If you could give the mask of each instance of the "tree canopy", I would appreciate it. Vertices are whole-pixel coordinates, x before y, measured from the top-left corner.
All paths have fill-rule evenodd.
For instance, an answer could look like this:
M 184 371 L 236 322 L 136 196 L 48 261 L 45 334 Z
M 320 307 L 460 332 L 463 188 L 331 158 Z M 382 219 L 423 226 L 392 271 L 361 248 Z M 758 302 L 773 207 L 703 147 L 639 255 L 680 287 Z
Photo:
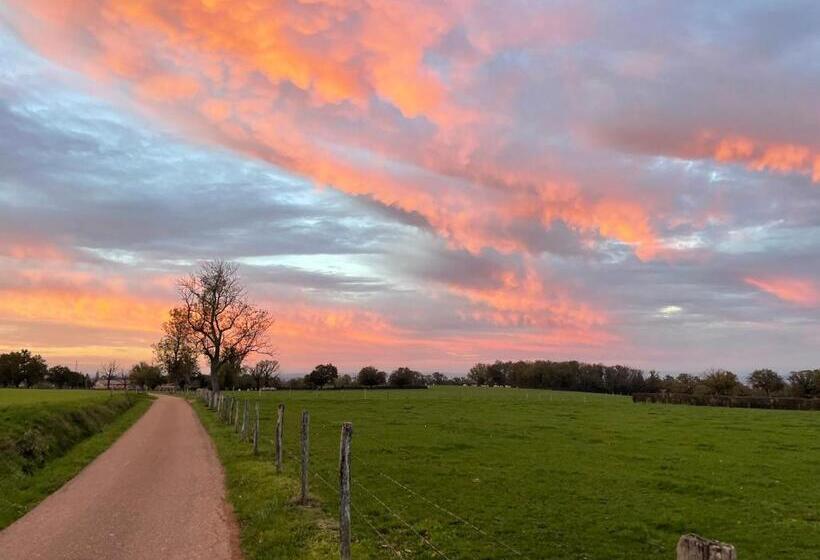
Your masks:
M 270 353 L 269 344 L 266 335 L 273 322 L 271 314 L 266 310 L 251 304 L 238 275 L 238 265 L 220 260 L 202 262 L 197 272 L 179 281 L 179 291 L 182 301 L 181 311 L 197 349 L 209 360 L 212 389 L 219 392 L 219 371 L 226 363 L 239 364 L 251 353 Z

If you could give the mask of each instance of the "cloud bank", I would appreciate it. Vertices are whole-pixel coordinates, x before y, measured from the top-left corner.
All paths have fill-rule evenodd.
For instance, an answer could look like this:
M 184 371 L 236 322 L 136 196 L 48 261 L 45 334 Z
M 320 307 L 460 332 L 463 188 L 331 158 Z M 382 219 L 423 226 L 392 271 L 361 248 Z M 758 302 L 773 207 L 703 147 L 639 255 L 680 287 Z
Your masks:
M 173 294 L 173 279 L 198 260 L 219 256 L 240 261 L 252 289 L 280 315 L 275 334 L 284 365 L 295 371 L 329 358 L 351 368 L 372 361 L 462 372 L 474 359 L 547 357 L 619 361 L 671 370 L 707 367 L 808 367 L 818 341 L 817 280 L 820 276 L 820 116 L 815 107 L 820 89 L 819 9 L 811 2 L 645 5 L 630 12 L 599 3 L 361 2 L 152 2 L 27 0 L 4 7 L 0 50 L 9 63 L 0 73 L 0 245 L 2 346 L 29 345 L 63 358 L 143 357 Z

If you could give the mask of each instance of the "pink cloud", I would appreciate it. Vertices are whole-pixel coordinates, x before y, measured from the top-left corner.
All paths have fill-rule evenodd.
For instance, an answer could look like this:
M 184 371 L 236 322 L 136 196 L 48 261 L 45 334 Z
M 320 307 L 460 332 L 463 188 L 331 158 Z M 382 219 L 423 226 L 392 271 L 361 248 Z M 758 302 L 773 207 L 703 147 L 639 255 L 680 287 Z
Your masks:
M 808 307 L 812 307 L 820 305 L 820 288 L 815 282 L 806 279 L 785 277 L 774 277 L 762 278 L 748 277 L 744 279 L 746 283 L 764 292 L 774 296 L 781 300 L 801 306 Z

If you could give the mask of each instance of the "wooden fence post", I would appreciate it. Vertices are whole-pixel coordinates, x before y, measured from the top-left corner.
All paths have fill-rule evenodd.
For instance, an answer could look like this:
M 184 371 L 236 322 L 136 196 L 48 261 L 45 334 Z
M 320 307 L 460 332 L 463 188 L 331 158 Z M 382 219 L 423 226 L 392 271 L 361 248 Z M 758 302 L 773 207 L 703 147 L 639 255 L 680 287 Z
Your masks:
M 339 525 L 340 531 L 340 554 L 341 560 L 351 560 L 351 535 L 350 518 L 351 514 L 350 495 L 350 448 L 353 430 L 352 423 L 346 421 L 342 426 L 340 444 L 340 458 L 339 471 L 340 493 Z
M 283 402 L 278 405 L 276 429 L 275 432 L 275 460 L 277 473 L 282 473 L 283 440 L 283 428 L 284 414 L 285 406 Z
M 235 413 L 234 426 L 235 433 L 239 433 L 239 429 L 240 421 L 239 423 L 240 411 L 241 406 L 239 400 L 237 400 Z
M 253 435 L 253 450 L 254 456 L 258 454 L 259 427 L 259 404 L 257 401 L 255 408 L 255 421 Z
M 246 399 L 244 402 L 243 411 L 241 431 L 240 438 L 242 442 L 246 440 L 248 424 L 248 402 Z
M 685 534 L 679 540 L 677 546 L 677 560 L 737 560 L 736 550 L 732 545 L 706 539 L 694 534 Z
M 308 505 L 309 499 L 309 482 L 308 478 L 309 458 L 309 411 L 302 411 L 301 428 L 301 488 L 300 503 L 303 505 Z

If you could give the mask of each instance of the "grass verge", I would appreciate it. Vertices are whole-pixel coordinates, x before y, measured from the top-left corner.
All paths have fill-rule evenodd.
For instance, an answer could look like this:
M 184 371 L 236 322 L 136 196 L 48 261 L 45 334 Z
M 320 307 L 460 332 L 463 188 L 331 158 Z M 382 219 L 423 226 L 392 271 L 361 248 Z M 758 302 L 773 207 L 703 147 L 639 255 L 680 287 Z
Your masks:
M 110 399 L 74 399 L 60 404 L 42 403 L 28 406 L 11 406 L 0 408 L 0 428 L 2 453 L 0 487 L 0 530 L 26 513 L 72 478 L 113 443 L 123 433 L 141 417 L 151 404 L 151 399 L 145 396 L 131 396 L 130 403 L 119 396 Z
M 276 474 L 270 442 L 266 440 L 260 447 L 259 455 L 254 456 L 250 443 L 240 441 L 232 426 L 221 423 L 214 412 L 208 410 L 201 402 L 194 400 L 192 404 L 204 426 L 214 441 L 220 459 L 225 469 L 228 494 L 240 526 L 241 546 L 246 560 L 265 559 L 314 560 L 339 557 L 338 525 L 317 497 L 309 507 L 298 506 L 295 499 L 299 492 L 297 465 L 292 461 L 287 462 L 283 474 Z M 372 551 L 363 544 L 353 542 L 353 556 L 357 558 L 369 558 Z

